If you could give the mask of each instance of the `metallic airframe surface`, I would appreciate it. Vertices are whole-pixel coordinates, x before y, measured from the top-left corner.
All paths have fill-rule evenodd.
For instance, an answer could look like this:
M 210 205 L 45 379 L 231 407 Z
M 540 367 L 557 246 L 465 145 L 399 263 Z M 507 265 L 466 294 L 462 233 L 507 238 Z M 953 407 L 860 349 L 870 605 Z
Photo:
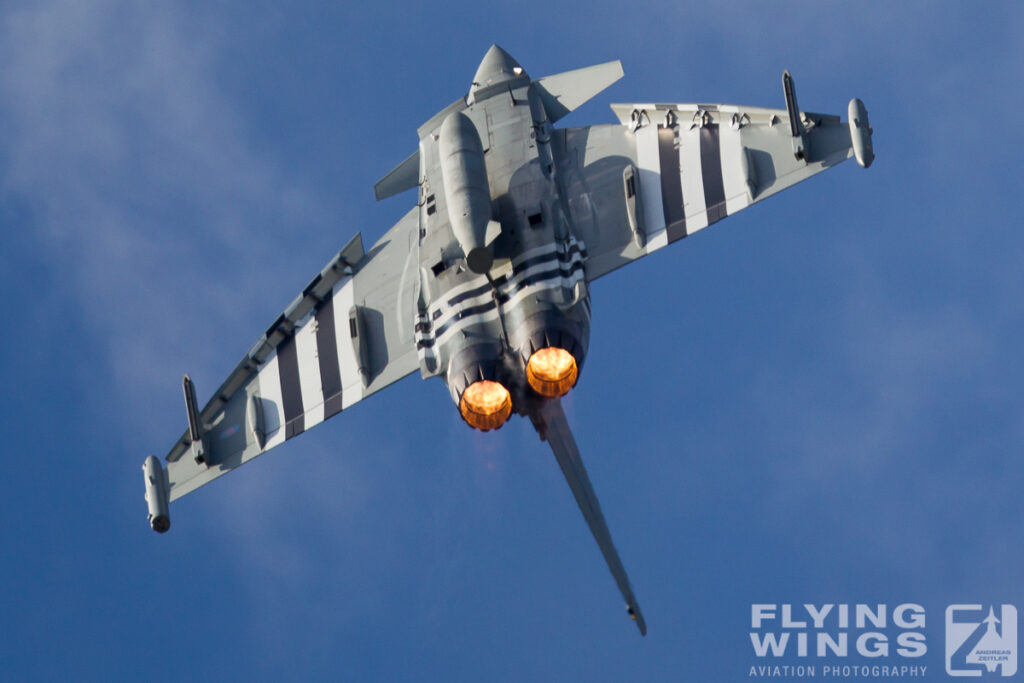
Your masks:
M 587 353 L 590 323 L 590 281 L 689 235 L 853 156 L 863 168 L 873 161 L 872 133 L 862 101 L 850 100 L 847 124 L 834 116 L 799 111 L 790 73 L 782 75 L 786 109 L 700 104 L 635 103 L 611 105 L 620 123 L 556 130 L 552 124 L 624 76 L 618 61 L 533 80 L 503 49 L 492 45 L 477 70 L 469 91 L 419 128 L 419 148 L 374 186 L 378 200 L 417 188 L 416 205 L 367 252 L 358 234 L 322 269 L 263 334 L 201 410 L 190 377 L 183 380 L 188 428 L 166 456 L 166 466 L 150 455 L 143 465 L 151 528 L 162 533 L 170 528 L 169 503 L 311 428 L 418 369 L 421 378 L 441 377 L 465 422 L 484 431 L 500 427 L 512 412 L 528 417 L 553 453 L 641 633 L 647 628 L 563 412 L 559 399 L 576 384 Z

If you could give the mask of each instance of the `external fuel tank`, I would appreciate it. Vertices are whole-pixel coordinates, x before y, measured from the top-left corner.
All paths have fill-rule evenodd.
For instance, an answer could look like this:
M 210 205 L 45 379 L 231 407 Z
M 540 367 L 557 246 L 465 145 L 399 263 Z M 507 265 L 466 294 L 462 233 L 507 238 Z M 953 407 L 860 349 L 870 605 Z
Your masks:
M 445 119 L 439 133 L 439 146 L 442 176 L 450 223 L 455 237 L 463 249 L 469 269 L 475 273 L 485 273 L 489 271 L 493 262 L 493 255 L 487 243 L 488 226 L 492 218 L 491 199 L 482 144 L 476 128 L 471 119 L 462 112 L 454 112 Z

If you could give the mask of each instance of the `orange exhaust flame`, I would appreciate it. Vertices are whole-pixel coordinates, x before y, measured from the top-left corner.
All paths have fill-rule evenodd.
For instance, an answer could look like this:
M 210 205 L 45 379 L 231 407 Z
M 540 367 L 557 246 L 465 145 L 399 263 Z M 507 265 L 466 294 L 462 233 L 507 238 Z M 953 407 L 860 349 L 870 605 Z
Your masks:
M 483 431 L 488 431 L 502 426 L 511 414 L 511 401 L 509 392 L 503 385 L 497 382 L 486 380 L 482 380 L 473 383 L 465 391 L 460 399 L 459 408 L 462 417 L 471 427 Z
M 578 378 L 578 368 L 574 357 L 567 350 L 557 347 L 546 347 L 532 354 L 527 364 L 526 371 L 528 383 L 538 394 L 550 398 L 555 398 L 565 395 L 575 384 Z

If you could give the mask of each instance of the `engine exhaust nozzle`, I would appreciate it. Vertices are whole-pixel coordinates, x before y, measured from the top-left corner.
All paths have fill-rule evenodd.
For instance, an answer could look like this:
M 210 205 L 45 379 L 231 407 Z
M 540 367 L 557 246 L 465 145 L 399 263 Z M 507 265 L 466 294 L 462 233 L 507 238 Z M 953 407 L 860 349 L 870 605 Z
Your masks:
M 542 396 L 549 398 L 556 398 L 564 395 L 577 383 L 579 371 L 576 361 L 571 352 L 559 347 L 551 346 L 540 349 L 531 355 L 526 366 L 527 381 L 533 390 Z
M 483 431 L 489 431 L 500 427 L 509 419 L 511 412 L 511 395 L 505 386 L 498 382 L 489 380 L 479 380 L 469 385 L 463 393 L 459 402 L 459 408 L 461 416 L 471 427 Z

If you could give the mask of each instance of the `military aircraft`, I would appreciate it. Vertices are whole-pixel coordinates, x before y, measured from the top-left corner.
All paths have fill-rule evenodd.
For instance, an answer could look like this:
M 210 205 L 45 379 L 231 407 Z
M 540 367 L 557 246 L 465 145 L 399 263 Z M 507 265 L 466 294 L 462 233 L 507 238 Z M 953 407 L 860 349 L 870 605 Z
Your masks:
M 542 440 L 547 440 L 642 635 L 647 628 L 559 401 L 577 382 L 589 347 L 590 282 L 854 156 L 863 168 L 873 161 L 872 132 L 863 102 L 850 100 L 847 124 L 835 116 L 799 111 L 790 73 L 782 75 L 786 109 L 702 104 L 612 104 L 618 124 L 556 129 L 553 124 L 624 76 L 621 64 L 615 61 L 533 80 L 512 56 L 495 45 L 484 55 L 468 92 L 418 128 L 419 148 L 374 185 L 377 200 L 416 189 L 415 205 L 367 252 L 358 233 L 325 266 L 259 338 L 201 410 L 190 378 L 183 379 L 188 428 L 166 456 L 166 467 L 152 454 L 143 462 L 149 522 L 158 533 L 170 529 L 169 503 L 315 426 L 417 370 L 422 378 L 441 377 L 466 424 L 483 432 L 501 427 L 513 412 L 529 418 Z

